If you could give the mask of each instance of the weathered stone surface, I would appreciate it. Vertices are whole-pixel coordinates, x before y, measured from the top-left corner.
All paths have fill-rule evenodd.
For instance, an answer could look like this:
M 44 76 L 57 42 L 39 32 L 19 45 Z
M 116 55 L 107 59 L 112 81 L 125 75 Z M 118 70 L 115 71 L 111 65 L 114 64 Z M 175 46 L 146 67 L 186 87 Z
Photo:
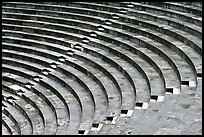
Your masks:
M 81 2 L 43 2 L 35 3 L 13 2 L 2 2 L 2 135 L 10 135 L 114 135 L 202 135 L 202 2 L 97 2 L 93 3 Z

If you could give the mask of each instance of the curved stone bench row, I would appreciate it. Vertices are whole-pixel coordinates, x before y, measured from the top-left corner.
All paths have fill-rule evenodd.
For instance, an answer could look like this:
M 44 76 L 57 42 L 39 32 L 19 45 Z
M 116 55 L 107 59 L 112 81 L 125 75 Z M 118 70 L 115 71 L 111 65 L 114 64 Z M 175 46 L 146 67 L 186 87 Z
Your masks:
M 190 60 L 190 62 L 191 62 L 191 61 Z
M 15 127 L 15 129 L 14 133 L 16 130 L 17 134 L 21 135 L 22 131 L 21 128 L 21 124 L 20 126 L 19 121 L 16 120 L 20 120 L 16 118 L 16 114 L 14 117 L 12 114 L 11 112 L 10 114 L 10 111 L 4 108 L 2 111 L 2 115 L 3 113 L 11 122 L 12 120 L 12 124 L 13 123 Z M 13 109 L 17 111 L 15 108 L 13 108 L 10 104 L 10 109 L 12 107 Z M 9 106 L 8 102 L 6 105 Z M 21 116 L 21 118 L 25 120 L 25 118 L 22 118 Z
M 200 50 L 196 49 L 201 55 L 201 48 Z M 152 28 L 156 27 L 155 25 L 154 27 L 150 27 Z M 194 46 L 196 47 L 195 43 Z M 91 12 L 88 13 L 91 14 Z M 104 16 L 105 16 L 105 15 L 104 14 Z M 147 23 L 148 25 L 148 22 Z M 167 34 L 168 34 L 168 33 L 167 32 Z M 188 43 L 189 43 L 189 42 L 188 41 Z M 191 41 L 191 43 L 192 43 L 192 42 Z M 191 47 L 191 44 L 190 45 Z M 200 43 L 200 45 L 201 45 L 201 44 Z
M 168 9 L 167 9 L 160 7 L 151 5 L 148 3 L 149 4 L 139 3 L 131 3 L 133 6 L 133 8 L 138 8 L 145 11 L 146 10 L 150 12 L 157 13 L 161 14 L 159 15 L 164 15 L 176 18 L 181 20 L 184 21 L 197 25 L 201 27 L 202 27 L 202 19 L 201 17 L 193 16 L 192 15 L 192 14 L 176 11 Z M 150 3 L 153 4 L 155 3 Z
M 162 15 L 168 16 L 169 17 L 173 17 L 180 20 L 188 22 L 193 23 L 201 27 L 202 26 L 201 19 L 200 17 L 196 17 L 191 14 L 170 10 L 165 9 L 160 7 L 155 6 L 146 4 L 147 5 L 143 4 L 147 2 L 136 3 L 134 2 L 124 2 L 118 3 L 120 2 L 115 3 L 111 2 L 98 2 L 94 4 L 109 5 L 110 5 L 114 7 L 119 7 L 121 8 L 120 12 L 122 13 L 126 13 L 129 9 L 135 9 L 141 11 L 146 11 L 159 14 Z M 61 5 L 73 5 L 72 3 L 66 4 L 67 3 L 63 4 Z M 102 10 L 106 8 L 104 8 L 97 8 Z M 192 22 L 192 18 L 194 19 Z M 153 3 L 150 4 L 154 4 L 154 1 Z
M 22 108 L 21 107 L 22 104 L 20 104 L 15 101 L 9 102 L 11 101 L 7 101 L 9 98 L 10 97 L 6 97 L 7 100 L 5 101 L 7 102 L 14 107 L 19 111 L 20 111 L 21 115 L 23 115 L 26 119 L 27 120 L 23 119 L 26 121 L 28 121 L 29 125 L 30 128 L 26 127 L 28 126 L 25 127 L 21 127 L 21 130 L 22 134 L 25 134 L 23 135 L 28 134 L 33 134 L 33 125 L 27 111 L 26 111 Z M 23 130 L 23 128 L 27 128 L 25 129 L 24 130 L 26 130 L 27 131 L 23 131 Z
M 3 72 L 13 73 L 34 81 L 43 87 L 62 95 L 58 95 L 67 107 L 68 113 L 73 113 L 74 109 L 70 112 L 66 104 L 70 104 L 69 100 L 64 100 L 65 93 L 59 92 L 57 90 L 63 91 L 65 87 L 73 95 L 68 98 L 74 97 L 78 102 L 82 113 L 78 114 L 81 118 L 72 128 L 70 122 L 75 122 L 70 114 L 68 124 L 52 134 L 68 134 L 72 133 L 85 134 L 105 134 L 124 133 L 121 127 L 125 126 L 129 128 L 126 123 L 132 119 L 131 114 L 135 117 L 135 122 L 141 125 L 141 119 L 152 115 L 156 120 L 157 117 L 153 111 L 165 111 L 171 98 L 176 98 L 176 96 L 170 96 L 167 93 L 174 93 L 174 88 L 178 89 L 185 93 L 179 97 L 180 101 L 169 104 L 176 104 L 177 111 L 181 110 L 182 102 L 186 95 L 186 88 L 191 89 L 187 92 L 195 91 L 190 87 L 197 87 L 197 77 L 200 77 L 202 68 L 201 63 L 198 59 L 202 56 L 202 44 L 190 39 L 201 34 L 192 32 L 190 28 L 185 35 L 189 33 L 188 38 L 182 36 L 183 32 L 178 29 L 164 25 L 162 27 L 152 18 L 157 14 L 140 13 L 135 10 L 130 14 L 126 15 L 122 14 L 101 11 L 105 6 L 94 7 L 95 11 L 89 8 L 80 7 L 78 4 L 72 4 L 68 3 L 68 7 L 63 6 L 58 3 L 32 3 L 18 3 L 19 8 L 12 8 L 14 4 L 5 3 L 3 15 L 3 57 Z M 83 96 L 76 99 L 75 91 L 80 90 L 79 86 L 87 91 L 88 102 L 92 100 L 93 105 L 84 107 L 85 101 L 82 101 Z M 120 8 L 135 9 L 135 5 L 142 5 L 137 3 L 114 3 Z M 183 15 L 179 11 L 165 10 L 169 12 L 173 11 L 174 15 L 182 20 L 187 20 L 187 13 Z M 108 91 L 107 86 L 103 85 L 103 79 L 108 79 L 113 86 L 114 92 Z M 163 101 L 163 94 L 166 92 L 166 102 L 155 104 L 151 101 L 156 100 Z M 83 119 L 89 113 L 83 114 L 83 110 L 91 110 L 88 116 L 93 115 L 90 119 Z M 201 27 L 199 20 L 196 16 L 190 16 L 196 20 L 194 23 Z M 113 99 L 119 99 L 117 106 L 113 107 Z M 149 5 L 147 3 L 146 7 L 151 7 L 164 10 L 160 7 Z M 145 81 L 144 87 L 136 86 L 143 81 Z M 158 126 L 148 130 L 147 133 L 153 132 Z M 160 85 L 159 92 L 153 85 Z M 177 32 L 171 37 L 172 29 Z M 189 100 L 194 99 L 188 92 Z M 177 83 L 172 89 L 171 85 L 173 82 Z M 103 110 L 96 108 L 104 105 Z M 177 74 L 172 78 L 168 74 Z M 163 119 L 168 117 L 160 113 Z M 22 63 L 22 58 L 29 58 Z M 135 15 L 139 17 L 138 19 L 132 19 Z M 129 88 L 128 92 L 124 92 L 128 86 Z M 40 65 L 33 65 L 30 61 Z M 27 7 L 31 7 L 31 10 L 26 10 Z M 100 72 L 101 76 L 97 75 L 96 72 Z M 107 2 L 100 5 L 108 5 Z M 137 76 L 143 79 L 137 80 Z M 167 109 L 173 109 L 173 105 Z M 137 129 L 134 133 L 140 133 Z M 30 74 L 25 73 L 28 69 Z M 11 63 L 12 69 L 8 67 Z M 34 85 L 30 83 L 31 89 Z M 144 18 L 139 18 L 142 14 Z M 104 97 L 99 97 L 101 93 Z M 188 113 L 188 109 L 183 110 Z M 189 87 L 182 86 L 187 84 Z M 139 103 L 140 99 L 144 102 Z M 44 65 L 43 69 L 39 67 Z M 148 111 L 142 109 L 147 109 L 148 104 Z M 114 6 L 111 10 L 115 10 Z M 144 120 L 144 124 L 148 120 Z M 17 56 L 18 59 L 13 59 Z M 131 101 L 128 97 L 131 96 Z M 66 130 L 67 125 L 69 130 Z M 125 133 L 130 135 L 130 132 Z M 93 17 L 96 15 L 100 17 Z M 54 12 L 50 11 L 51 8 Z M 144 103 L 146 106 L 143 108 Z M 110 3 L 109 5 L 115 5 Z M 113 93 L 116 93 L 113 97 Z M 139 113 L 139 117 L 136 117 Z
M 187 41 L 188 43 L 192 43 L 192 44 L 198 41 L 194 40 L 193 42 L 188 42 L 190 40 L 186 38 L 189 36 L 183 37 L 181 36 L 183 35 L 182 31 L 180 31 L 181 29 L 185 31 L 187 28 L 188 32 L 189 32 L 199 37 L 199 38 L 203 36 L 202 35 L 201 32 L 198 32 L 202 29 L 200 28 L 196 30 L 195 31 L 191 29 L 191 27 L 189 28 L 188 25 L 183 26 L 183 24 L 180 24 L 178 22 L 178 21 L 173 22 L 174 24 L 176 23 L 176 25 L 174 25 L 173 24 L 174 29 L 176 30 L 172 32 L 170 28 L 169 31 L 174 34 L 179 35 L 175 33 L 177 33 L 181 32 L 179 36 L 183 38 L 180 38 L 180 40 L 182 40 L 186 39 Z M 148 19 L 152 20 L 152 16 L 154 21 L 158 21 L 160 22 L 160 20 L 164 24 L 166 21 L 168 26 L 168 24 L 172 25 L 172 19 L 166 20 L 166 18 L 161 19 L 163 20 L 159 19 L 162 18 L 162 17 L 158 18 L 158 16 L 153 16 L 155 15 L 150 14 L 147 12 L 138 12 L 134 10 L 128 10 L 127 15 L 131 15 L 131 16 L 133 15 L 138 17 L 143 18 L 147 20 Z M 6 7 L 5 10 L 9 10 L 7 11 L 12 12 L 14 9 L 15 11 L 16 13 L 18 9 L 21 10 L 18 12 L 25 11 L 23 10 L 28 11 L 30 10 L 27 9 L 23 9 L 19 8 L 13 9 L 14 8 L 10 9 L 10 7 Z M 118 16 L 119 20 L 120 20 L 121 16 L 122 18 L 124 17 L 119 14 L 115 14 L 117 16 Z M 89 13 L 87 14 L 93 14 L 95 15 L 94 11 L 91 12 L 89 8 Z M 101 15 L 99 16 L 106 16 L 106 14 L 98 13 L 96 14 L 103 14 Z M 37 12 L 37 13 L 43 10 L 39 10 L 35 12 Z M 111 19 L 113 18 L 109 16 L 108 16 L 107 17 Z M 32 11 L 35 9 L 30 9 L 31 12 Z M 197 26 L 193 26 L 192 28 L 194 28 Z M 165 32 L 167 28 L 168 29 L 167 27 L 166 29 L 164 29 Z M 195 39 L 196 39 L 196 37 L 192 37 Z M 69 12 L 69 9 L 65 10 L 67 11 L 68 10 Z M 112 14 L 110 15 L 113 16 L 114 14 Z M 154 19 L 156 18 L 158 19 L 156 20 Z M 82 10 L 81 8 L 79 11 Z M 176 29 L 174 28 L 178 28 L 179 29 Z M 190 34 L 189 37 L 191 38 Z M 44 10 L 43 14 L 45 12 Z M 97 4 L 96 7 L 97 9 Z M 39 14 L 41 14 L 40 12 Z M 179 24 L 178 26 L 177 24 Z M 191 40 L 193 40 L 192 38 Z
M 20 99 L 19 97 L 14 95 L 15 94 L 8 94 L 8 91 L 7 93 L 3 92 L 2 94 L 3 98 L 3 100 L 7 102 L 13 106 L 18 110 L 25 116 L 31 127 L 31 133 L 33 134 L 34 131 L 33 120 L 37 120 L 35 119 L 32 120 L 31 117 L 33 117 L 29 115 L 31 115 L 30 111 L 27 111 L 27 110 L 24 106 L 26 106 L 28 102 L 25 103 L 23 101 L 19 104 L 18 100 Z M 40 121 L 40 122 L 44 123 L 41 121 Z M 13 89 L 8 89 L 11 90 Z M 12 87 L 14 87 L 13 85 Z M 24 103 L 24 105 L 22 104 Z M 8 82 L 7 83 L 8 85 Z
M 62 114 L 63 114 L 61 110 L 61 114 L 57 117 L 60 118 L 62 118 Z M 61 126 L 61 121 L 57 124 L 60 124 Z M 67 121 L 65 120 L 64 118 L 63 122 Z M 57 103 L 56 101 L 55 103 Z M 75 109 L 76 109 L 76 108 L 75 107 Z M 57 109 L 56 110 L 57 112 Z M 65 116 L 65 118 L 66 118 L 66 117 Z M 66 128 L 67 130 L 67 127 Z
M 75 107 L 75 109 L 76 109 L 76 108 Z
M 3 76 L 3 86 L 4 90 L 6 88 L 7 90 L 5 91 L 8 91 L 7 94 L 10 93 L 15 94 L 15 95 L 20 97 L 20 100 L 15 101 L 25 105 L 26 107 L 26 103 L 30 105 L 24 109 L 28 109 L 32 111 L 31 115 L 32 115 L 34 110 L 39 114 L 41 119 L 42 119 L 42 123 L 39 124 L 39 122 L 34 122 L 33 126 L 35 127 L 37 124 L 37 128 L 35 129 L 38 129 L 45 126 L 45 120 L 44 116 L 41 111 L 39 103 L 35 103 L 35 99 L 39 97 L 38 96 L 42 98 L 52 109 L 56 116 L 56 114 L 55 110 L 52 104 L 45 96 L 45 95 L 40 92 L 36 89 L 30 90 L 34 93 L 29 92 L 24 88 L 20 86 L 25 86 L 19 81 L 17 81 L 12 78 L 12 76 L 8 77 L 9 76 L 7 73 L 8 76 L 4 75 Z M 11 83 L 7 86 L 4 86 L 4 81 L 6 81 L 6 83 Z M 35 131 L 33 131 L 34 134 L 36 134 L 40 133 L 38 131 L 35 133 Z M 23 82 L 24 79 L 20 78 L 23 80 L 20 80 Z M 21 101 L 24 100 L 24 102 Z M 39 120 L 39 119 L 40 118 L 36 119 Z M 33 116 L 29 116 L 31 117 Z
M 153 63 L 155 62 L 151 62 L 151 64 L 154 64 L 154 67 L 157 67 L 157 71 L 159 71 L 159 69 L 157 65 L 155 64 Z M 142 56 L 145 56 L 145 54 L 142 54 Z M 141 52 L 139 51 L 137 50 L 137 52 Z M 159 73 L 162 75 L 160 71 Z M 146 57 L 147 59 L 147 56 Z
M 169 58 L 166 59 L 169 60 Z M 173 64 L 174 68 L 176 67 L 174 66 Z M 164 53 L 164 55 L 165 55 L 165 54 Z M 172 65 L 171 64 L 171 66 L 172 66 Z
M 81 8 L 79 11 L 82 10 Z M 21 10 L 23 10 L 22 8 Z M 84 10 L 84 9 L 83 8 L 83 10 Z M 90 14 L 90 13 L 89 12 L 89 14 Z M 191 41 L 191 43 L 192 43 L 192 42 Z
M 13 117 L 11 118 L 9 118 L 8 114 L 3 114 L 6 113 L 6 112 L 3 112 L 3 110 L 5 111 L 5 108 L 2 110 L 2 113 L 2 121 L 6 121 L 4 122 L 8 124 L 6 125 L 8 125 L 10 130 L 11 130 L 11 134 L 14 135 L 21 135 L 19 127 L 17 124 L 17 120 L 16 122 Z
M 43 72 L 45 71 L 46 72 L 46 67 L 50 67 L 53 63 L 54 64 L 56 63 L 52 60 L 48 58 L 44 58 L 44 59 L 41 57 L 36 56 L 32 57 L 34 56 L 28 56 L 32 54 L 27 54 L 27 57 L 26 54 L 19 54 L 19 55 L 15 52 L 12 53 L 10 50 L 9 52 L 4 50 L 3 54 L 5 52 L 6 52 L 6 56 L 10 55 L 8 56 L 12 57 L 15 56 L 20 59 L 25 56 L 28 60 L 28 61 L 38 63 L 36 64 L 40 64 L 44 66 L 45 66 L 45 68 L 41 68 L 39 72 L 39 69 L 33 69 L 39 73 L 41 72 L 41 73 L 45 75 L 47 74 Z M 7 47 L 8 46 L 13 46 L 8 43 L 4 43 L 5 45 L 8 45 L 4 47 L 4 49 L 7 49 Z M 57 92 L 56 94 L 59 98 L 63 98 L 60 93 Z M 21 50 L 17 48 L 16 49 L 14 45 L 13 49 L 17 51 L 20 50 L 21 52 Z M 22 48 L 21 47 L 22 51 L 26 51 L 26 48 Z M 33 67 L 33 66 L 29 68 L 31 69 L 35 68 Z M 28 53 L 30 50 L 27 49 Z M 63 101 L 64 103 L 65 104 L 66 101 Z M 48 70 L 47 70 L 48 73 L 50 71 Z M 39 68 L 41 67 L 43 66 L 39 66 Z M 74 97 L 78 98 L 77 96 Z M 76 95 L 75 93 L 74 95 Z M 66 105 L 64 105 L 66 106 L 68 105 Z M 11 48 L 12 50 L 12 47 Z M 33 59 L 34 58 L 36 59 Z
M 8 124 L 2 119 L 2 134 L 7 135 L 12 135 L 12 131 Z
M 43 99 L 51 108 L 55 114 L 56 115 L 59 117 L 60 116 L 60 112 L 62 113 L 62 111 L 59 112 L 58 111 L 57 107 L 56 107 L 56 103 L 51 100 L 54 99 L 53 96 L 50 98 L 49 95 L 50 97 L 50 93 L 48 93 L 49 91 L 45 89 L 42 88 L 44 87 L 40 87 L 38 90 L 38 87 L 34 87 L 30 89 L 29 87 L 29 91 L 30 90 L 37 95 Z M 34 97 L 32 97 L 33 95 L 29 97 L 29 98 L 22 94 L 22 98 L 26 100 L 33 106 L 34 106 L 35 110 L 36 108 L 39 113 L 43 121 L 43 122 L 45 126 L 44 117 L 38 106 L 31 100 L 29 99 Z M 18 81 L 14 81 L 12 78 L 8 79 L 14 83 L 15 83 Z M 23 86 L 27 83 L 20 83 L 18 82 L 20 84 L 24 84 L 21 86 Z M 60 104 L 59 100 L 57 105 L 58 107 L 59 106 L 59 102 Z M 49 100 L 46 98 L 48 97 L 49 98 L 51 99 Z M 53 107 L 53 103 L 55 106 L 55 107 Z M 66 119 L 63 120 L 67 121 Z M 55 101 L 57 101 L 56 98 Z M 8 76 L 7 79 L 9 78 Z M 25 89 L 24 92 L 25 94 Z M 45 92 L 43 93 L 40 92 Z M 44 95 L 47 95 L 47 97 L 46 96 Z M 60 109 L 62 108 L 61 106 Z M 38 102 L 37 104 L 39 104 Z M 59 121 L 58 123 L 60 123 Z M 29 95 L 29 92 L 28 93 Z
M 46 95 L 45 95 L 37 90 L 33 90 L 33 91 L 36 95 L 40 97 L 50 106 L 52 110 L 55 114 L 56 117 L 59 117 L 60 113 L 58 111 L 57 107 L 54 107 L 53 104 L 55 103 L 51 103 L 50 100 L 47 99 Z M 34 97 L 33 96 L 33 95 L 28 93 L 27 95 L 25 92 L 24 90 L 24 94 L 20 95 L 23 97 L 21 98 L 27 100 L 27 102 L 33 105 L 37 110 L 38 112 L 39 110 L 39 113 L 42 119 L 44 124 L 45 124 L 44 121 L 44 117 L 40 110 L 39 109 L 34 102 L 31 102 L 33 101 L 29 99 Z M 19 63 L 19 66 L 21 66 L 21 62 L 19 62 L 17 61 L 19 60 L 8 58 L 9 57 L 5 58 L 4 56 L 3 61 L 3 63 L 10 64 L 17 64 Z M 58 101 L 58 106 L 60 106 L 59 104 L 61 103 L 59 102 Z M 34 67 L 30 67 L 33 69 L 34 69 Z M 14 62 L 13 60 L 14 60 L 16 61 Z M 36 79 L 36 77 L 33 78 Z M 25 66 L 28 67 L 30 66 Z M 30 97 L 27 96 L 29 95 Z M 56 99 L 55 100 L 56 102 Z
M 31 59 L 28 54 L 27 56 L 25 56 L 28 60 L 29 59 L 30 62 L 34 62 L 38 63 L 39 62 L 45 65 L 48 64 L 49 67 L 49 62 L 45 63 L 46 60 L 49 60 L 45 58 L 44 60 L 39 59 L 39 61 L 35 59 L 38 59 L 36 58 L 37 56 L 34 57 L 33 55 Z M 103 72 L 108 74 L 105 74 L 109 77 L 111 77 L 111 80 L 115 81 L 115 83 L 117 83 L 116 81 L 108 71 L 102 67 L 95 63 L 95 66 L 98 66 L 96 67 L 102 71 Z M 51 44 L 47 44 L 46 46 L 46 44 L 45 42 L 42 46 L 42 43 L 38 43 L 40 47 L 47 46 Z M 71 58 L 68 59 L 67 58 L 65 62 L 69 62 L 65 64 L 70 64 L 70 60 Z M 72 63 L 77 61 L 78 63 L 79 61 L 78 62 L 75 58 L 72 62 Z M 27 43 L 29 45 L 33 43 L 29 43 L 29 41 L 28 40 Z M 81 64 L 85 65 L 84 64 L 83 62 L 79 65 L 83 65 Z M 45 54 L 38 54 L 41 55 L 47 55 Z M 86 60 L 87 62 L 89 61 L 90 63 L 90 60 Z M 38 53 L 36 50 L 35 54 Z M 60 52 L 62 51 L 58 49 Z M 9 54 L 11 53 L 7 53 L 7 55 Z M 118 93 L 115 93 L 112 95 L 116 94 Z M 115 105 L 111 105 L 112 107 Z M 21 56 L 23 57 L 25 55 Z M 18 57 L 17 54 L 16 56 Z M 116 105 L 115 102 L 114 104 Z M 57 45 L 56 47 L 58 47 Z M 71 66 L 73 66 L 72 64 Z M 37 41 L 36 42 L 37 44 Z M 19 57 L 20 59 L 20 56 Z M 92 62 L 91 63 L 92 65 Z M 111 95 L 110 96 L 111 98 Z
M 159 6 L 153 6 L 149 4 L 157 4 L 155 3 L 149 3 L 145 5 L 144 3 L 133 3 L 127 2 L 123 2 L 121 3 L 109 3 L 114 5 L 117 6 L 132 8 L 135 8 L 137 4 L 138 5 L 151 9 L 160 11 L 161 10 L 164 15 L 165 12 L 176 15 L 176 17 L 182 18 L 183 20 L 183 18 L 189 21 L 191 20 L 188 18 L 192 18 L 188 16 L 187 17 L 187 13 L 185 14 L 181 12 L 173 10 L 167 9 L 169 10 L 162 8 L 157 7 Z M 51 3 L 46 3 L 46 1 L 44 5 L 44 3 L 30 3 L 14 2 L 16 3 L 8 2 L 4 3 L 6 2 L 3 3 L 3 4 L 8 6 L 11 5 L 9 6 L 16 5 L 14 6 L 18 5 L 18 7 L 27 7 L 32 9 L 33 8 L 38 8 L 38 6 L 42 5 L 44 6 L 43 9 L 50 9 L 46 7 L 48 6 L 46 5 L 50 6 L 53 6 L 51 1 Z M 60 6 L 60 8 L 64 8 L 61 4 L 59 7 L 58 5 L 58 9 Z M 55 10 L 57 10 L 57 7 L 54 7 L 56 8 L 52 8 Z M 103 3 L 104 5 L 108 3 Z M 201 21 L 199 20 L 200 22 L 198 23 L 201 23 Z M 196 18 L 193 19 L 196 20 Z
M 177 2 L 184 5 L 197 7 L 198 9 L 202 10 L 202 2 Z
M 130 15 L 137 15 L 138 14 L 139 16 L 136 17 L 144 18 L 147 19 L 150 16 L 151 17 L 152 15 L 147 12 L 142 11 L 142 13 L 140 12 L 137 13 L 137 11 L 136 10 L 128 10 L 128 13 L 125 14 L 130 14 Z M 182 40 L 183 41 L 185 38 L 187 41 L 189 41 L 187 44 L 191 45 L 192 42 L 191 42 L 187 39 L 182 36 L 184 34 L 180 33 L 181 35 L 178 35 L 180 30 L 177 30 L 178 31 L 178 34 L 176 34 L 177 32 L 171 31 L 171 29 L 173 29 L 173 28 L 169 29 L 168 31 L 170 31 L 172 33 L 176 34 L 175 36 L 176 37 L 176 36 L 180 36 L 178 37 L 179 38 L 179 40 Z M 195 39 L 194 42 L 197 43 L 197 40 L 199 41 L 198 39 L 196 40 L 196 37 L 193 38 Z M 157 16 L 153 16 L 154 18 L 159 18 Z M 166 29 L 168 29 L 167 27 L 165 29 L 161 31 L 166 31 Z M 182 27 L 181 26 L 179 26 L 179 29 L 182 29 Z M 168 22 L 171 22 L 172 19 L 171 20 L 168 20 Z M 190 39 L 192 40 L 191 36 L 189 36 Z M 170 26 L 172 23 L 168 23 Z M 185 29 L 185 26 L 183 26 L 183 29 Z M 201 29 L 200 28 L 198 29 L 200 31 Z M 163 21 L 162 23 L 166 23 Z M 142 16 L 139 15 L 142 14 Z M 173 27 L 176 27 L 177 25 Z M 154 27 L 151 28 L 154 29 Z M 202 35 L 199 36 L 202 37 Z M 182 38 L 179 38 L 179 37 L 182 37 Z M 152 18 L 150 18 L 152 20 Z M 167 19 L 165 18 L 165 20 Z M 155 19 L 153 19 L 154 21 Z M 193 28 L 195 28 L 195 26 Z M 158 28 L 157 30 L 159 30 Z M 191 30 L 189 30 L 191 32 Z M 137 14 L 134 13 L 137 13 Z M 169 34 L 169 33 L 166 33 Z M 188 36 L 185 36 L 188 37 Z M 119 16 L 118 17 L 119 18 Z M 162 18 L 162 16 L 161 17 Z M 174 28 L 174 29 L 176 29 Z M 194 45 L 196 45 L 194 44 Z M 199 45 L 201 45 L 199 44 Z M 81 3 L 80 3 L 81 4 Z M 147 16 L 148 15 L 148 16 Z M 121 18 L 121 17 L 120 17 Z M 178 24 L 178 23 L 177 24 Z M 187 27 L 187 26 L 186 26 Z M 156 28 L 156 27 L 155 27 Z M 176 30 L 175 30 L 176 31 Z M 171 34 L 170 34 L 171 35 Z M 173 35 L 174 36 L 174 35 Z M 199 53 L 200 53 L 200 52 Z
M 30 105 L 23 110 L 28 109 L 32 111 L 30 112 L 29 110 L 28 114 L 29 112 L 29 116 L 31 119 L 33 127 L 33 134 L 36 135 L 43 134 L 45 125 L 45 119 L 42 113 L 38 107 L 33 100 L 31 100 L 32 98 L 23 94 L 22 95 L 22 100 L 23 98 L 26 102 L 25 103 L 25 107 L 27 102 L 27 106 L 28 104 L 32 104 Z M 36 118 L 36 113 L 33 113 L 33 111 L 34 108 L 36 110 L 37 114 L 38 112 L 42 120 L 39 120 L 39 118 Z M 22 101 L 23 100 L 19 101 L 19 106 L 22 105 Z M 34 116 L 37 120 L 35 121 L 33 120 Z M 33 109 L 31 108 L 32 105 L 33 107 Z
M 78 2 L 75 3 L 72 3 L 68 5 L 70 6 L 74 5 L 73 6 L 85 8 L 97 10 L 98 9 L 105 11 L 107 10 L 112 12 L 112 18 L 120 19 L 121 15 L 123 14 L 133 16 L 137 16 L 135 17 L 146 19 L 160 22 L 163 24 L 169 25 L 175 28 L 178 28 L 176 29 L 179 33 L 180 31 L 183 32 L 187 32 L 199 38 L 202 38 L 202 32 L 201 27 L 199 27 L 195 25 L 192 26 L 192 24 L 186 24 L 180 23 L 180 21 L 176 19 L 171 17 L 163 16 L 152 13 L 145 11 L 140 11 L 132 9 L 129 9 L 125 7 L 122 10 L 121 7 L 117 7 L 115 6 L 92 3 Z M 178 33 L 176 32 L 169 30 L 173 33 Z M 189 36 L 185 37 L 183 38 L 188 40 L 187 37 Z M 184 35 L 182 33 L 180 34 Z M 123 11 L 125 12 L 120 12 Z M 181 40 L 183 40 L 182 38 Z M 195 29 L 196 28 L 198 29 Z
M 62 96 L 63 94 L 62 95 L 58 93 L 58 94 Z M 57 117 L 60 117 L 60 113 L 59 116 Z M 44 82 L 44 84 L 45 84 L 45 83 Z M 57 87 L 56 86 L 56 88 L 57 88 Z M 61 92 L 62 94 L 62 91 Z M 65 97 L 66 97 L 66 96 L 65 95 Z M 75 107 L 75 109 L 76 109 L 76 108 Z M 57 109 L 56 108 L 56 110 L 57 110 Z
M 50 56 L 54 59 L 55 57 Z M 49 66 L 51 64 L 46 65 Z M 28 41 L 27 40 L 27 42 L 28 42 Z M 41 44 L 42 44 L 42 43 L 41 42 Z M 45 60 L 46 60 L 46 59 L 45 58 Z M 46 64 L 46 63 L 45 62 L 45 64 Z
M 49 128 L 48 126 L 52 125 L 53 122 L 55 122 L 55 117 L 52 111 L 50 109 L 52 108 L 47 107 L 50 105 L 46 105 L 48 104 L 44 102 L 45 99 L 46 101 L 46 97 L 44 100 L 42 99 L 40 99 L 42 100 L 38 99 L 39 101 L 38 102 L 34 100 L 37 98 L 39 98 L 39 96 L 36 96 L 36 95 L 29 92 L 27 94 L 23 96 L 22 94 L 22 96 L 23 100 L 24 98 L 28 99 L 29 97 L 29 103 L 31 103 L 33 107 L 34 106 L 35 108 L 39 108 L 37 109 L 39 114 L 40 115 L 41 115 L 42 120 L 43 118 L 43 123 L 45 127 L 45 130 L 48 130 L 47 133 L 47 134 L 51 134 L 51 132 L 47 129 L 47 127 Z M 22 83 L 25 81 L 25 77 L 23 80 L 21 77 L 21 81 L 15 80 L 15 82 L 17 82 L 23 84 L 24 86 L 27 85 Z M 6 77 L 5 78 L 10 81 L 14 81 L 12 78 Z M 13 74 L 15 70 L 14 69 L 10 69 L 10 72 L 11 70 Z M 15 73 L 19 73 L 19 74 L 23 72 L 18 71 Z M 53 118 L 51 119 L 52 121 L 52 122 L 48 119 Z M 5 67 L 2 68 L 5 69 Z M 29 93 L 30 95 L 30 96 L 28 95 Z M 31 88 L 30 90 L 32 90 Z M 25 93 L 25 90 L 24 91 Z M 48 113 L 50 114 L 47 114 Z
M 158 3 L 147 3 L 149 4 L 162 7 L 169 9 L 176 10 L 183 12 L 189 13 L 195 15 L 202 17 L 202 9 L 192 6 L 183 5 L 183 4 L 176 2 L 160 2 Z

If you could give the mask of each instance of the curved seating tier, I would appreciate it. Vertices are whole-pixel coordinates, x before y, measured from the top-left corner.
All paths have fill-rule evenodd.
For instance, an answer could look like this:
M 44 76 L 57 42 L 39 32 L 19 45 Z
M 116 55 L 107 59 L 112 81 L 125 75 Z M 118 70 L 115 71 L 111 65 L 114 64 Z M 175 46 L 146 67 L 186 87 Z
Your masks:
M 113 135 L 118 134 L 123 135 L 136 134 L 202 134 L 202 125 L 198 120 L 202 111 L 200 103 L 202 99 L 202 10 L 202 4 L 198 2 L 99 2 L 92 3 L 82 2 L 41 2 L 35 3 L 13 2 L 2 2 L 2 130 L 2 134 L 9 135 L 88 135 Z M 193 123 L 199 128 L 194 130 Z M 188 115 L 194 115 L 191 119 Z

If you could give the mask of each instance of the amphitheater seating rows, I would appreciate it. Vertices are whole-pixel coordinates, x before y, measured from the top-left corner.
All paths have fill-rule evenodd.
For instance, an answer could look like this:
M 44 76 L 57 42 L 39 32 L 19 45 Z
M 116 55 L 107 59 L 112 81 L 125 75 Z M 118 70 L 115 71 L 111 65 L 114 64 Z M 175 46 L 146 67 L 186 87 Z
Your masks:
M 202 4 L 198 2 L 95 2 L 91 3 L 83 2 L 41 2 L 35 3 L 13 2 L 2 2 L 2 130 L 2 134 L 23 135 L 67 135 L 71 134 L 80 135 L 110 135 L 119 134 L 123 135 L 136 134 L 202 134 L 202 129 L 200 120 L 202 109 L 200 109 L 202 81 Z M 188 115 L 194 115 L 191 119 Z M 180 123 L 174 119 L 182 121 Z

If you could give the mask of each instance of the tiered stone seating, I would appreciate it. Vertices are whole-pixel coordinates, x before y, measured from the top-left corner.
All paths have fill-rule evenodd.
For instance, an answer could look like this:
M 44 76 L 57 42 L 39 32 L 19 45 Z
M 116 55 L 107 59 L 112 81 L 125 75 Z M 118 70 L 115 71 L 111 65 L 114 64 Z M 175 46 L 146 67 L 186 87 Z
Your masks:
M 80 2 L 43 2 L 35 3 L 13 2 L 3 2 L 2 9 L 2 98 L 2 134 L 11 134 L 60 135 L 84 135 L 88 134 L 92 135 L 135 134 L 201 134 L 202 130 L 200 119 L 201 110 L 202 64 L 202 7 L 201 3 L 155 2 L 98 2 L 94 3 Z M 194 115 L 191 119 L 188 115 Z M 198 129 L 190 126 L 195 125 Z

